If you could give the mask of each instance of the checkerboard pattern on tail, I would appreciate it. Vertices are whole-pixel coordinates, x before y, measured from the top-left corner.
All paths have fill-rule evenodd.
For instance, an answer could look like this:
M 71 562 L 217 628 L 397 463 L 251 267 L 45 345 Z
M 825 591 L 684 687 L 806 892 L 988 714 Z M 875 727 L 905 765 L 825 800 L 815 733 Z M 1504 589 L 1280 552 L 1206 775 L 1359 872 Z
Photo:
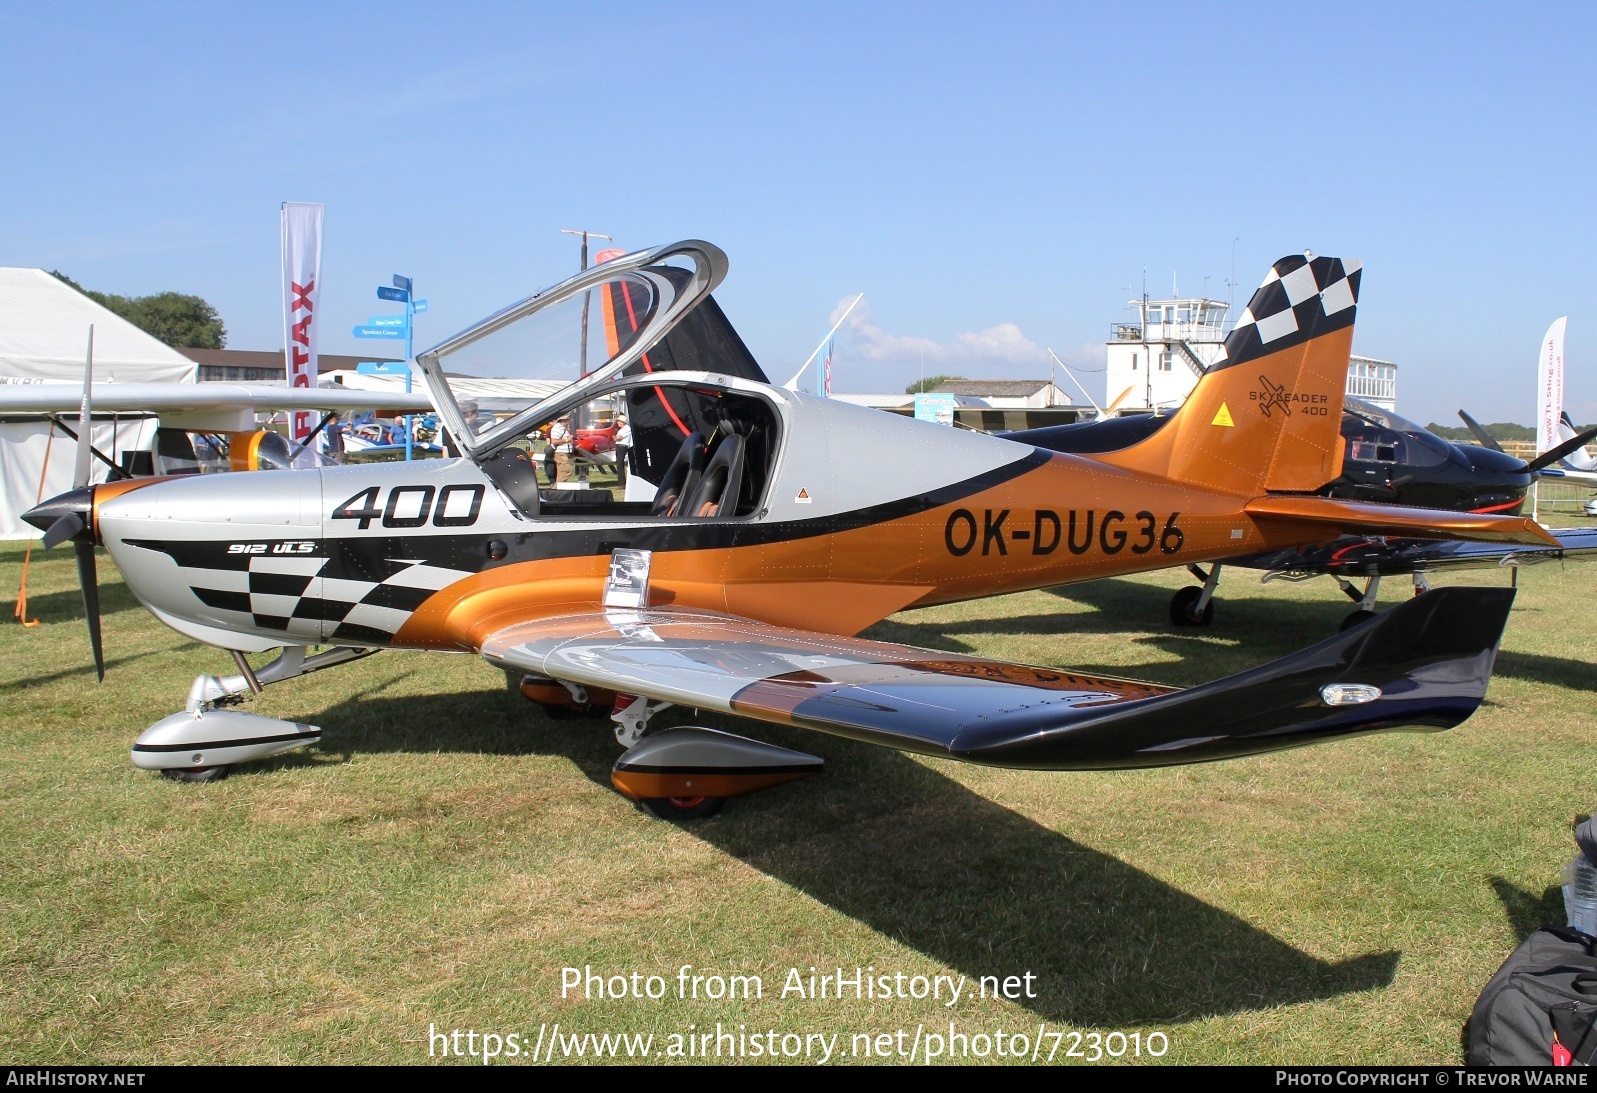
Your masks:
M 1227 368 L 1284 349 L 1353 323 L 1360 284 L 1362 265 L 1354 260 L 1296 255 L 1278 260 L 1250 300 L 1224 344 L 1222 359 L 1211 368 Z

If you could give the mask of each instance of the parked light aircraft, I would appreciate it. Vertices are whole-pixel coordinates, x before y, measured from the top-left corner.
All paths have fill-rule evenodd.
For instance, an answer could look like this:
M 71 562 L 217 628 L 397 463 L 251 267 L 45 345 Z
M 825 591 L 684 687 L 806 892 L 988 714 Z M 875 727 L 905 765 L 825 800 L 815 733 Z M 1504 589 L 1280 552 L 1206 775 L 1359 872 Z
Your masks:
M 523 694 L 561 707 L 608 709 L 621 745 L 612 783 L 656 815 L 684 817 L 712 812 L 726 798 L 814 772 L 818 757 L 691 725 L 643 735 L 654 717 L 672 703 L 804 727 L 910 751 L 1023 769 L 1124 769 L 1222 759 L 1386 729 L 1453 727 L 1480 704 L 1514 592 L 1500 588 L 1439 588 L 1353 630 L 1263 667 L 1188 690 L 896 646 L 851 635 L 901 609 L 1320 542 L 1345 531 L 1555 544 L 1524 517 L 1431 511 L 1313 495 L 1342 470 L 1338 426 L 1360 274 L 1357 263 L 1299 256 L 1278 261 L 1213 368 L 1165 429 L 1122 450 L 1089 458 L 879 413 L 769 385 L 709 294 L 725 276 L 726 256 L 709 243 L 690 241 L 616 258 L 495 314 L 416 359 L 460 458 L 260 474 L 245 496 L 216 475 L 113 483 L 58 496 L 28 514 L 34 524 L 106 548 L 145 607 L 182 634 L 235 652 L 238 676 L 197 678 L 186 708 L 149 728 L 132 748 L 134 764 L 189 780 L 221 777 L 230 765 L 313 743 L 322 731 L 229 709 L 250 690 L 388 648 L 475 652 L 521 681 Z M 539 489 L 526 439 L 539 426 L 600 399 L 625 399 L 635 438 L 628 501 L 604 491 Z M 450 386 L 455 375 L 526 378 L 560 374 L 573 382 L 504 421 L 466 419 Z M 579 380 L 575 349 L 591 297 L 609 359 Z M 258 671 L 245 653 L 283 651 Z
M 1507 454 L 1466 414 L 1459 412 L 1484 445 L 1452 443 L 1395 413 L 1355 398 L 1346 398 L 1341 418 L 1342 472 L 1315 491 L 1321 495 L 1378 503 L 1483 513 L 1521 513 L 1532 481 L 1541 475 L 1552 475 L 1559 460 L 1585 455 L 1582 446 L 1597 436 L 1597 429 L 1569 434 L 1557 447 L 1528 461 Z M 1207 626 L 1214 617 L 1214 593 L 1225 566 L 1265 571 L 1264 580 L 1300 580 L 1329 575 L 1358 606 L 1342 621 L 1344 629 L 1372 619 L 1383 576 L 1412 576 L 1417 592 L 1428 588 L 1428 574 L 1441 570 L 1524 566 L 1552 560 L 1597 557 L 1597 527 L 1551 530 L 1558 545 L 1452 541 L 1389 535 L 1342 535 L 1326 541 L 1228 558 L 1209 567 L 1189 566 L 1202 585 L 1182 588 L 1171 597 L 1170 618 L 1176 626 Z M 1152 436 L 1172 420 L 1172 415 L 1137 415 L 1002 434 L 1008 438 L 1055 451 L 1094 455 L 1119 450 Z M 1352 582 L 1363 578 L 1362 590 Z

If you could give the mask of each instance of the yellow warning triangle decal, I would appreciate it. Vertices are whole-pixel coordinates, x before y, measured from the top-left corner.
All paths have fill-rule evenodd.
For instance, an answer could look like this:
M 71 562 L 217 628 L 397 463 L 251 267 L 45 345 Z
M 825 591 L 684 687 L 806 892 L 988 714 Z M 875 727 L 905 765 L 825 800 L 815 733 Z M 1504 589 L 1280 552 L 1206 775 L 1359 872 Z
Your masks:
M 1223 401 L 1211 423 L 1213 426 L 1234 427 L 1236 426 L 1226 403 Z

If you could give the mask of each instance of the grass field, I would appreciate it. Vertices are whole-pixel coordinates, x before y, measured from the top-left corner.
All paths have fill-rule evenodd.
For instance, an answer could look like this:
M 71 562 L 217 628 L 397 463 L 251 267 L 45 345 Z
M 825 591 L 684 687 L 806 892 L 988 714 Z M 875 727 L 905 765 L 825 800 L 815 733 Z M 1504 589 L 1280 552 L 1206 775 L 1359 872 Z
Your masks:
M 267 690 L 253 709 L 325 726 L 321 747 L 241 769 L 221 784 L 180 786 L 131 767 L 126 751 L 139 731 L 180 706 L 196 673 L 231 670 L 226 654 L 183 640 L 148 616 L 102 560 L 108 678 L 94 683 L 70 555 L 61 549 L 33 564 L 29 609 L 41 626 L 0 625 L 0 1055 L 13 1063 L 426 1062 L 429 1026 L 530 1035 L 558 1020 L 564 1032 L 655 1032 L 657 1046 L 691 1026 L 842 1035 L 924 1029 L 1165 1033 L 1169 1062 L 1446 1062 L 1460 1059 L 1460 1028 L 1481 986 L 1526 931 L 1561 916 L 1556 873 L 1573 853 L 1570 819 L 1597 804 L 1595 565 L 1527 569 L 1487 706 L 1461 728 L 1441 735 L 1390 735 L 1230 763 L 1124 774 L 1043 774 L 981 769 L 714 717 L 697 719 L 825 755 L 825 775 L 730 803 L 719 818 L 675 826 L 646 818 L 607 786 L 615 748 L 604 722 L 549 722 L 476 657 L 391 653 Z M 887 641 L 1190 684 L 1232 672 L 1326 637 L 1350 606 L 1327 581 L 1265 586 L 1238 572 L 1224 586 L 1212 629 L 1173 632 L 1165 616 L 1176 573 L 1062 588 L 898 615 L 868 632 Z M 779 998 L 789 968 L 970 977 L 962 1002 Z M 562 967 L 667 976 L 673 990 L 661 1001 L 561 998 Z M 762 976 L 764 999 L 731 1002 L 673 998 L 681 964 L 703 974 Z M 971 999 L 977 976 L 1034 974 L 1035 999 Z M 0 549 L 0 589 L 16 589 L 21 550 Z M 1498 571 L 1458 579 L 1502 584 Z

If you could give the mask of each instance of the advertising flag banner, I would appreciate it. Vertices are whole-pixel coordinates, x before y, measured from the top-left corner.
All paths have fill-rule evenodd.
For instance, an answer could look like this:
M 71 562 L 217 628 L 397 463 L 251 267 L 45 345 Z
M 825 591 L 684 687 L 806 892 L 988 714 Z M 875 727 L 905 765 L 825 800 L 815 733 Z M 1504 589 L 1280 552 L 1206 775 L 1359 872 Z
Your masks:
M 289 386 L 315 388 L 318 380 L 318 309 L 320 300 L 321 258 L 325 205 L 284 201 L 281 207 L 281 225 L 286 373 Z M 296 448 L 307 440 L 316 427 L 319 416 L 314 411 L 290 413 L 290 438 Z M 295 461 L 306 466 L 313 465 L 315 453 L 308 448 Z
M 1538 394 L 1537 449 L 1538 453 L 1547 451 L 1561 442 L 1558 426 L 1563 407 L 1564 369 L 1564 346 L 1567 316 L 1555 320 L 1549 328 L 1540 345 L 1538 368 Z

